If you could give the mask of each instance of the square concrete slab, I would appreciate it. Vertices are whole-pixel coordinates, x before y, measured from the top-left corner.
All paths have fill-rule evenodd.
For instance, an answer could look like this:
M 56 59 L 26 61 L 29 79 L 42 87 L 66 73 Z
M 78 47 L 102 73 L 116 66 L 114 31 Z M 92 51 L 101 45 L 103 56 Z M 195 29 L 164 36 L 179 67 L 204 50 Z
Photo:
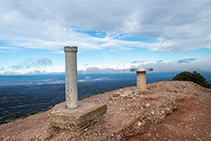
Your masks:
M 78 107 L 73 109 L 67 108 L 65 102 L 55 105 L 51 112 L 49 116 L 49 120 L 50 126 L 58 127 L 62 129 L 67 129 L 73 131 L 80 131 L 87 127 L 91 121 L 99 119 L 102 116 L 107 112 L 107 105 L 105 104 L 97 104 L 91 103 L 79 102 L 79 106 Z

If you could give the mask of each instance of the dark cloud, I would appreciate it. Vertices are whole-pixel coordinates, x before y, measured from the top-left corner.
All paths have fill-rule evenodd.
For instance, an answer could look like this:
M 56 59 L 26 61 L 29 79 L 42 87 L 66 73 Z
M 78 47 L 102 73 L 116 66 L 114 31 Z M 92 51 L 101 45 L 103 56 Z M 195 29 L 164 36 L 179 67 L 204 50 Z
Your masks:
M 157 60 L 156 63 L 163 63 L 165 61 L 161 60 Z
M 130 63 L 133 63 L 131 64 L 143 63 L 146 61 L 134 61 Z
M 24 61 L 17 65 L 11 66 L 11 68 L 15 70 L 26 69 L 34 67 L 43 67 L 52 65 L 52 61 L 50 59 L 46 58 L 42 58 L 42 59 L 35 60 L 29 59 Z
M 186 58 L 188 59 L 184 59 L 178 60 L 178 63 L 191 63 L 189 62 L 194 61 L 198 58 Z
M 41 58 L 43 59 L 39 59 L 32 65 L 37 66 L 47 66 L 52 65 L 52 61 L 50 59 L 46 58 Z

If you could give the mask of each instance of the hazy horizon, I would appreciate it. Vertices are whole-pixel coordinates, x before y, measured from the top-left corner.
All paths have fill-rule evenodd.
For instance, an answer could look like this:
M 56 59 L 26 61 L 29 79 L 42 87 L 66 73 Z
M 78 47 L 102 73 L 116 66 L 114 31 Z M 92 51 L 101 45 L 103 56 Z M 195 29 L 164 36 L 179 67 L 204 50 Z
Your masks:
M 55 84 L 64 84 L 65 82 L 65 74 L 63 73 L 59 73 L 55 74 L 51 74 L 31 75 L 0 75 L 0 86 L 15 85 L 36 85 Z M 90 74 L 78 73 L 78 83 L 85 82 L 90 82 L 99 81 L 97 82 L 104 81 L 132 81 L 136 82 L 136 73 L 128 73 L 108 74 Z M 160 72 L 162 73 L 154 72 L 149 72 L 151 73 L 147 73 L 147 80 L 151 83 L 156 81 L 150 81 L 152 80 L 156 80 L 157 83 L 160 80 L 172 80 L 173 77 L 180 73 L 181 72 Z M 197 72 L 200 73 L 211 85 L 211 72 Z

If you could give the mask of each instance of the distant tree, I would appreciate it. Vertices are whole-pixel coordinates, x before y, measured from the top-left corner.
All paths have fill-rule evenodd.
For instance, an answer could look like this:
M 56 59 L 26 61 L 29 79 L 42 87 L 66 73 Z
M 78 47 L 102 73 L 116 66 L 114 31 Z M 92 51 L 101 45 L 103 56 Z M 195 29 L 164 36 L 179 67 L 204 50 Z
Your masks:
M 196 72 L 195 70 L 193 73 L 187 71 L 183 71 L 185 72 L 182 72 L 176 75 L 173 79 L 173 80 L 184 81 L 191 81 L 200 85 L 207 88 L 211 88 L 211 86 L 201 74 Z

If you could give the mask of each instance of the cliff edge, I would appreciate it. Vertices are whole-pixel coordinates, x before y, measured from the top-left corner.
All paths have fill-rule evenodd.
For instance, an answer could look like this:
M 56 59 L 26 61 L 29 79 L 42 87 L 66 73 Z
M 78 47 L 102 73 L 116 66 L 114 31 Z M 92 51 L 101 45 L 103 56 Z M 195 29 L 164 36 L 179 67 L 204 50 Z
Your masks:
M 86 129 L 79 133 L 74 133 L 66 130 L 62 130 L 54 128 L 49 128 L 48 117 L 50 110 L 45 112 L 30 116 L 24 119 L 20 119 L 10 123 L 0 125 L 0 140 L 132 140 L 134 135 L 138 134 L 141 135 L 156 125 L 164 122 L 167 115 L 169 115 L 177 109 L 181 102 L 185 100 L 195 100 L 194 105 L 201 104 L 205 101 L 210 105 L 211 101 L 211 90 L 200 86 L 192 82 L 184 81 L 164 81 L 147 85 L 148 91 L 137 92 L 135 87 L 127 87 L 97 95 L 92 96 L 88 98 L 81 100 L 85 102 L 102 103 L 107 104 L 108 109 L 106 114 L 102 118 L 101 120 L 89 124 Z M 205 104 L 201 108 L 205 108 L 207 113 L 202 113 L 201 117 L 205 116 L 207 117 L 206 121 L 207 121 L 208 128 L 204 136 L 208 141 L 211 137 L 211 127 L 211 121 L 211 112 L 210 107 Z M 197 113 L 194 115 L 190 115 L 185 118 L 197 118 Z M 153 139 L 155 138 L 148 134 L 149 139 Z M 175 131 L 181 129 L 174 129 Z

